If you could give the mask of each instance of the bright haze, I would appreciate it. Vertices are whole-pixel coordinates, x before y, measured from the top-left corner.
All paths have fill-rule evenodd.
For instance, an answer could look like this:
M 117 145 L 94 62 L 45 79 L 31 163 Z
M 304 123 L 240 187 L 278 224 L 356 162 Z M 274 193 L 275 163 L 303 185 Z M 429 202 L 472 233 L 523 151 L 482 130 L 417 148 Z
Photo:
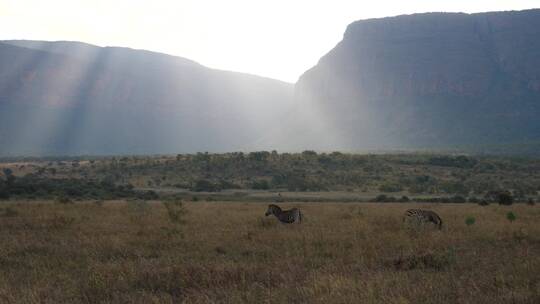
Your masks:
M 262 1 L 240 0 L 218 1 L 201 0 L 189 1 L 140 1 L 126 0 L 114 1 L 94 0 L 82 1 L 0 0 L 0 40 L 16 39 L 81 41 L 101 46 L 121 46 L 156 51 L 188 58 L 209 67 L 248 73 L 295 83 L 302 73 L 317 63 L 320 57 L 333 47 L 342 39 L 346 26 L 355 20 L 423 12 L 462 12 L 471 13 L 489 11 L 520 10 L 538 6 L 538 1 L 528 0 L 506 1 L 467 1 L 463 0 L 447 1 L 418 0 L 408 1 L 318 1 L 308 0 L 288 1 L 282 0 Z

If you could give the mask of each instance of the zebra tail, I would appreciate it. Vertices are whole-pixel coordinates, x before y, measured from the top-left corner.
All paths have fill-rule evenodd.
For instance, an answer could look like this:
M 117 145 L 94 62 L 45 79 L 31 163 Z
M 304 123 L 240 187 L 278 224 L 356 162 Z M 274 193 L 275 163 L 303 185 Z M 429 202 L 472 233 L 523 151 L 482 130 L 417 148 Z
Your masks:
M 303 219 L 303 215 L 301 211 L 299 211 L 299 223 L 302 223 Z

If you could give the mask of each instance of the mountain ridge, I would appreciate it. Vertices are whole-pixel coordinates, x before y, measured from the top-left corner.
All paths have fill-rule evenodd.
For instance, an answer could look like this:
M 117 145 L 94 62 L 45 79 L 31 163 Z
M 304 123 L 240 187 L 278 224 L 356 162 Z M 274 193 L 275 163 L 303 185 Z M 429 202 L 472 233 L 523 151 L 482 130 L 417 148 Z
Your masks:
M 304 73 L 296 84 L 295 102 L 327 114 L 327 123 L 344 142 L 335 144 L 343 148 L 354 148 L 366 143 L 371 146 L 406 147 L 448 147 L 479 142 L 493 144 L 499 140 L 506 143 L 516 140 L 538 140 L 540 128 L 533 117 L 539 114 L 540 78 L 540 10 L 472 14 L 454 13 L 429 13 L 356 21 L 348 26 L 341 42 L 319 60 L 318 64 Z M 301 137 L 313 139 L 303 144 L 317 147 L 316 136 L 304 130 Z M 313 121 L 320 118 L 315 114 L 303 119 Z
M 178 64 L 178 57 L 121 48 L 96 48 L 82 56 L 69 56 L 59 53 L 20 47 L 7 44 L 0 44 L 0 110 L 0 154 L 19 154 L 32 155 L 55 154 L 88 154 L 165 153 L 238 150 L 254 144 L 265 130 L 269 129 L 274 118 L 287 110 L 292 94 L 292 84 L 251 75 L 210 69 L 199 64 Z M 21 120 L 26 120 L 32 125 L 21 125 Z M 50 43 L 41 43 L 50 48 Z

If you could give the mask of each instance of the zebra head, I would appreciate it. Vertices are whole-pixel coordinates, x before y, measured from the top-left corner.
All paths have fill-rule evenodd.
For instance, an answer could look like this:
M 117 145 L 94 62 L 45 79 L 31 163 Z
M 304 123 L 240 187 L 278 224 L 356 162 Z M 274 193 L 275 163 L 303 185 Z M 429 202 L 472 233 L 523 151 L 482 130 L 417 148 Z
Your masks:
M 442 224 L 443 224 L 442 220 L 437 214 L 433 212 L 433 213 L 430 220 L 437 226 L 440 231 L 442 228 Z
M 269 206 L 268 204 L 268 208 L 265 214 L 265 216 L 268 216 L 272 214 L 276 215 L 277 214 L 281 213 L 281 211 L 282 211 L 280 207 L 274 204 L 270 204 Z

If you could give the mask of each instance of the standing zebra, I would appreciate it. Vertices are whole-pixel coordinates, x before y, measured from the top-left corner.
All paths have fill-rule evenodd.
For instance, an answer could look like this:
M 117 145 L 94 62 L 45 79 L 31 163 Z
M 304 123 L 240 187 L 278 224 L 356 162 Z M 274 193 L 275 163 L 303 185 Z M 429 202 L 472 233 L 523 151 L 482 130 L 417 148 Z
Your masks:
M 301 223 L 302 219 L 302 215 L 299 209 L 298 208 L 294 208 L 289 210 L 284 210 L 284 211 L 278 206 L 274 204 L 270 204 L 265 214 L 265 216 L 272 214 L 281 222 L 284 223 L 295 223 L 293 222 Z
M 409 209 L 405 212 L 404 221 L 405 221 L 409 219 L 420 223 L 425 222 L 425 223 L 430 222 L 431 222 L 437 226 L 438 226 L 439 231 L 442 227 L 442 220 L 438 214 L 433 211 L 428 210 L 416 209 Z

